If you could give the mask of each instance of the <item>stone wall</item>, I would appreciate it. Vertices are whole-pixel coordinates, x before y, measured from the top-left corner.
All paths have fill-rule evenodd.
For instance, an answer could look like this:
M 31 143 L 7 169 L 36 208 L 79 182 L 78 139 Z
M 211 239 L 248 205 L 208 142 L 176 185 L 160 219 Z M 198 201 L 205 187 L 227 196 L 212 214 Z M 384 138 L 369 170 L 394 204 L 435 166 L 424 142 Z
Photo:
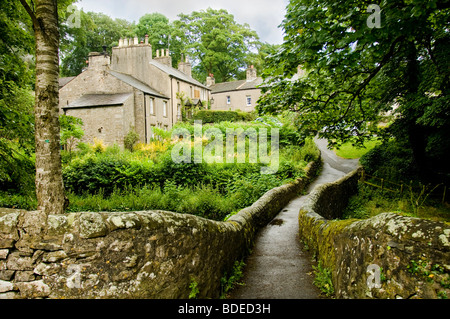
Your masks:
M 194 216 L 161 211 L 150 211 L 119 213 L 76 213 L 46 216 L 39 212 L 8 209 L 0 209 L 0 298 L 188 298 L 191 283 L 197 283 L 200 298 L 217 298 L 220 294 L 220 280 L 225 272 L 229 273 L 235 261 L 244 257 L 252 247 L 258 230 L 272 220 L 289 201 L 301 192 L 320 166 L 318 161 L 307 166 L 307 177 L 269 191 L 250 207 L 244 209 L 223 223 Z
M 310 195 L 310 201 L 299 213 L 300 240 L 312 250 L 323 267 L 331 270 L 336 298 L 450 298 L 450 226 L 444 223 L 403 216 L 395 213 L 384 213 L 365 220 L 329 220 L 341 216 L 343 199 L 348 198 L 356 189 L 359 174 L 359 170 L 351 173 L 336 182 L 317 187 Z

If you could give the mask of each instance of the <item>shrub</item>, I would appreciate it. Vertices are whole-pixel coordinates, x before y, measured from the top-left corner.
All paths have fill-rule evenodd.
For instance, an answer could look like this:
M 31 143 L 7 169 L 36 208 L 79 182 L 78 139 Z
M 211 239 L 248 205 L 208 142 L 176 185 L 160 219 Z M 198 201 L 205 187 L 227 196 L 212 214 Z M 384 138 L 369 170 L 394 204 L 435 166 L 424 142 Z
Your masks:
M 227 192 L 232 202 L 235 203 L 236 207 L 240 209 L 250 206 L 269 190 L 276 187 L 280 186 L 281 182 L 276 176 L 272 175 L 251 174 L 247 176 L 241 176 L 236 174 L 233 181 L 229 184 L 227 188 Z
M 105 152 L 106 148 L 106 147 L 103 141 L 99 139 L 95 138 L 94 139 L 94 143 L 92 147 L 93 151 L 96 153 L 101 153 Z
M 137 143 L 139 139 L 139 135 L 138 134 L 135 130 L 133 126 L 124 138 L 124 148 L 132 152 L 134 149 L 135 144 Z
M 198 185 L 202 183 L 206 172 L 206 165 L 203 163 L 194 163 L 193 157 L 191 159 L 191 163 L 175 163 L 172 159 L 170 152 L 166 152 L 162 157 L 160 164 L 159 162 L 160 167 L 161 179 L 173 181 L 176 185 L 191 186 Z
M 367 174 L 394 181 L 405 181 L 418 179 L 418 171 L 413 159 L 412 150 L 406 145 L 395 140 L 392 140 L 377 146 L 361 157 L 360 162 L 364 168 Z
M 0 207 L 5 207 L 10 208 L 30 210 L 35 210 L 37 207 L 37 200 L 34 194 L 11 194 L 7 192 L 0 191 Z
M 244 121 L 249 121 L 253 120 L 253 114 L 245 112 L 231 111 L 219 111 L 203 110 L 199 110 L 193 117 L 194 120 L 200 120 L 204 123 L 217 123 L 225 121 L 233 122 Z

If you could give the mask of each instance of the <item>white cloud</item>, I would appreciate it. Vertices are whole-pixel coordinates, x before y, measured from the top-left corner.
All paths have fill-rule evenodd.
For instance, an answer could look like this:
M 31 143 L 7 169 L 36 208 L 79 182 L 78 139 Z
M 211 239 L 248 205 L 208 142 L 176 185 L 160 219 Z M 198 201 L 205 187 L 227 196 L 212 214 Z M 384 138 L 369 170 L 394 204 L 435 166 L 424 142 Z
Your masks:
M 126 1 L 118 0 L 80 0 L 76 5 L 87 11 L 102 12 L 114 18 L 120 18 L 137 22 L 141 16 L 147 13 L 158 12 L 163 14 L 168 17 L 171 21 L 177 19 L 178 14 L 183 13 L 188 14 L 194 11 L 204 10 L 210 7 L 214 9 L 225 9 L 230 13 L 234 15 L 236 21 L 241 24 L 248 23 L 252 29 L 256 31 L 262 41 L 268 42 L 274 44 L 282 43 L 282 30 L 278 27 L 283 20 L 288 0 L 191 0 L 130 0 Z

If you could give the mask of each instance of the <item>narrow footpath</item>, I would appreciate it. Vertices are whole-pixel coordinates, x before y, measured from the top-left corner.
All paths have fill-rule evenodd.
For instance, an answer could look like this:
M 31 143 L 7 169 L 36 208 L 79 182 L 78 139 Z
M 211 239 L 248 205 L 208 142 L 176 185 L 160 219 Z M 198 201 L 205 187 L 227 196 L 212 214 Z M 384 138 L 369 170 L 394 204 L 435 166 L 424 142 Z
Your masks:
M 244 285 L 236 287 L 230 295 L 230 299 L 315 299 L 320 298 L 320 291 L 313 283 L 311 256 L 306 252 L 302 251 L 298 235 L 298 215 L 300 208 L 304 205 L 308 195 L 303 195 L 292 200 L 258 235 L 251 255 L 247 258 L 243 281 Z M 308 194 L 318 185 L 334 181 L 355 169 L 358 164 L 358 160 L 349 160 L 338 157 L 333 151 L 327 149 L 327 140 L 315 139 L 316 144 L 320 150 L 324 164 L 320 175 L 309 186 L 306 192 Z

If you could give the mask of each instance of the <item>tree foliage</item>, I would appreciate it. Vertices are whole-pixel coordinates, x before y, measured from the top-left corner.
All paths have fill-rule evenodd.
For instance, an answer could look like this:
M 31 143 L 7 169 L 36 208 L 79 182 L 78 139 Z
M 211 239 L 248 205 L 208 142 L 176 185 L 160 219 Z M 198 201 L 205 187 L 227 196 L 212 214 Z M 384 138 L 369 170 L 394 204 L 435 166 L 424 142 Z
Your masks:
M 134 25 L 126 20 L 122 19 L 113 19 L 104 13 L 86 12 L 80 9 L 80 27 L 74 27 L 62 22 L 60 31 L 61 33 L 61 72 L 62 76 L 75 76 L 79 74 L 86 65 L 86 61 L 90 52 L 102 52 L 105 45 L 108 51 L 111 55 L 111 48 L 118 45 L 118 40 L 122 37 L 134 37 Z
M 374 12 L 367 9 L 373 1 L 365 0 L 290 0 L 282 26 L 285 32 L 285 41 L 277 53 L 270 57 L 265 75 L 270 91 L 260 101 L 259 112 L 272 113 L 284 109 L 291 109 L 301 114 L 298 124 L 303 133 L 313 135 L 318 134 L 337 144 L 350 140 L 362 144 L 365 138 L 375 135 L 386 138 L 393 137 L 407 141 L 412 149 L 415 161 L 422 168 L 433 166 L 435 170 L 445 171 L 444 159 L 449 153 L 450 122 L 449 81 L 450 66 L 449 55 L 450 42 L 449 27 L 449 0 L 422 1 L 418 0 L 404 0 L 381 1 L 380 24 L 377 28 L 367 22 L 372 20 Z M 387 129 L 381 129 L 378 125 L 387 112 L 394 112 L 394 124 Z M 305 72 L 303 76 L 295 76 L 299 65 Z
M 188 15 L 184 14 L 179 14 L 179 20 L 174 21 L 175 29 L 179 32 L 175 34 L 184 45 L 186 52 L 195 61 L 195 66 L 194 71 L 199 79 L 203 80 L 210 74 L 214 74 L 216 82 L 225 82 L 238 77 L 239 69 L 246 68 L 248 62 L 246 58 L 251 52 L 259 47 L 259 38 L 255 31 L 251 30 L 248 24 L 241 25 L 235 21 L 234 16 L 223 9 L 219 10 L 208 8 L 207 10 L 195 11 Z
M 0 178 L 1 190 L 25 190 L 32 180 L 32 177 L 28 178 L 27 174 L 33 171 L 33 164 L 28 155 L 34 148 L 34 133 L 33 96 L 31 92 L 33 87 L 34 65 L 34 39 L 32 35 L 31 20 L 21 5 L 9 0 L 0 0 Z
M 68 152 L 72 152 L 76 142 L 84 136 L 84 132 L 82 128 L 83 124 L 82 119 L 75 117 L 67 115 L 60 115 L 59 118 L 61 129 L 60 137 L 61 141 L 61 145 L 65 146 L 65 147 Z

